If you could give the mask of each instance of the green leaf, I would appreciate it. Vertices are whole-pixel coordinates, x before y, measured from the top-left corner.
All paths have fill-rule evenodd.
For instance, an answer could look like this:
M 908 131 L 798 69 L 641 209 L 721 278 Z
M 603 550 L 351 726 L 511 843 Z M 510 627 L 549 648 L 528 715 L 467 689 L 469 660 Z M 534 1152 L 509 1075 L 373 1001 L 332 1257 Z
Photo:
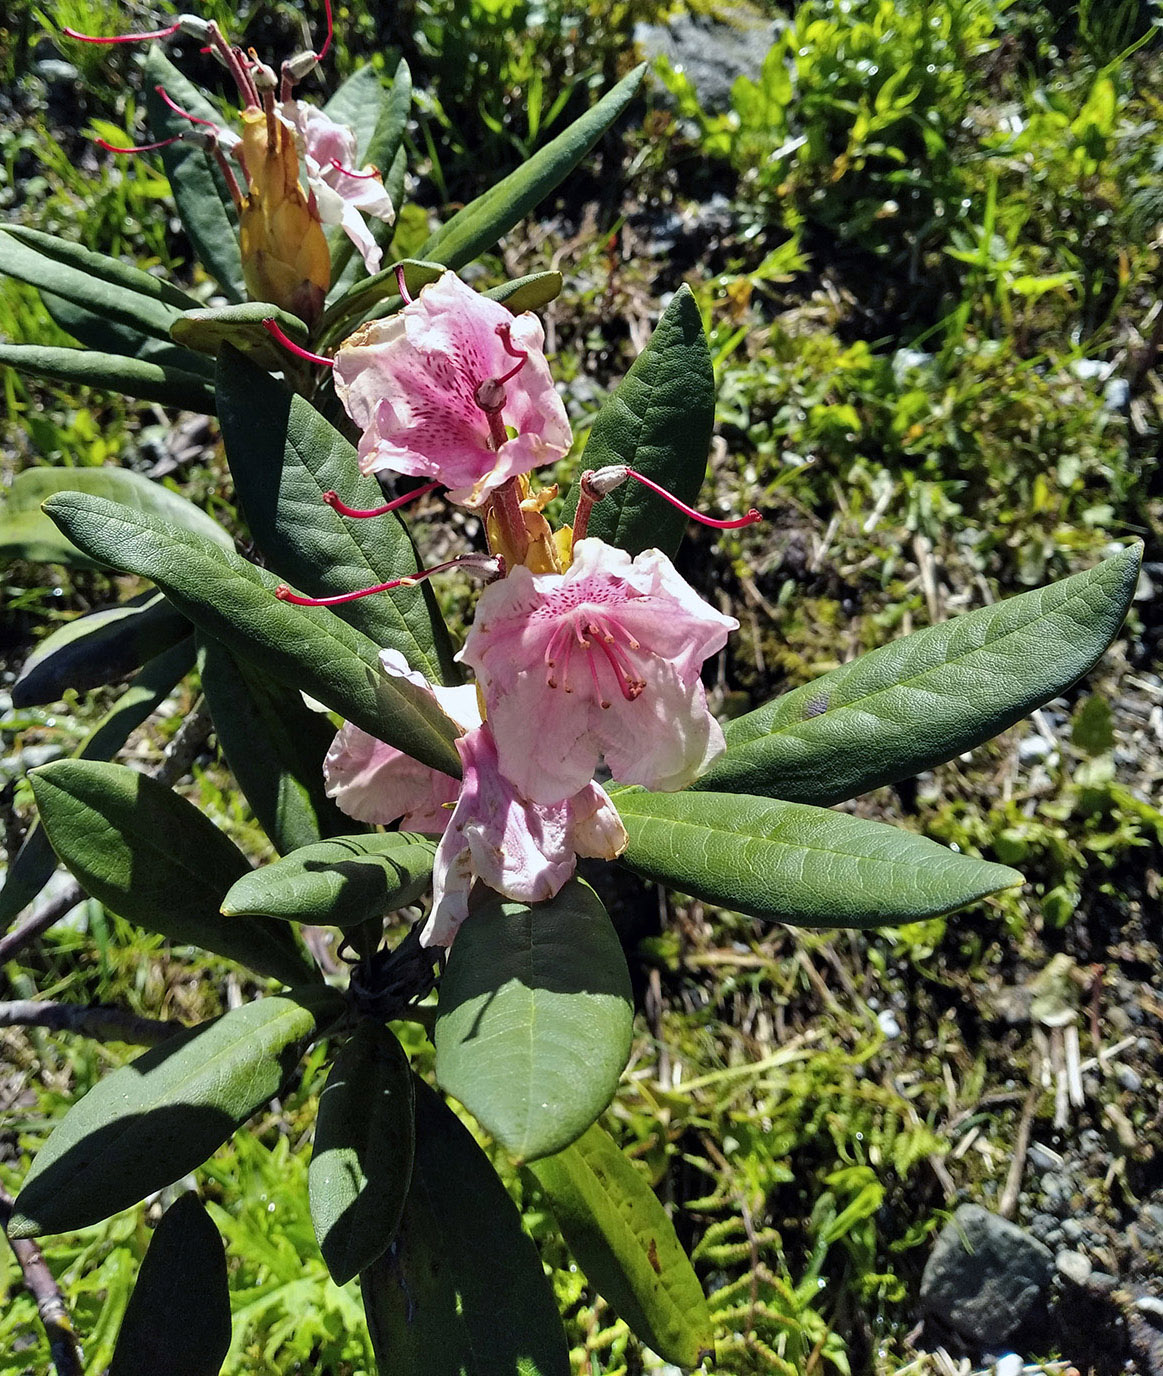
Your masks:
M 339 996 L 322 988 L 301 996 L 268 997 L 246 1003 L 218 1018 L 181 1031 L 103 1079 L 73 1105 L 37 1155 L 16 1203 L 8 1235 L 26 1237 L 76 1230 L 100 1221 L 180 1179 L 205 1161 L 248 1118 L 278 1093 L 316 1032 L 317 1022 L 334 1016 L 343 1006 Z
M 557 298 L 562 288 L 563 280 L 561 273 L 556 271 L 546 271 L 532 274 L 503 283 L 486 291 L 484 295 L 507 306 L 513 314 L 540 310 Z
M 194 664 L 194 645 L 192 637 L 149 662 L 126 691 L 73 753 L 72 758 L 108 760 L 123 746 L 134 730 L 153 714 Z M 0 929 L 6 928 L 13 918 L 36 898 L 57 868 L 57 858 L 38 820 L 34 820 L 14 858 L 10 862 L 0 894 Z
M 221 908 L 226 915 L 263 914 L 304 923 L 352 928 L 418 901 L 429 886 L 436 842 L 413 832 L 388 832 L 340 837 L 301 848 L 278 861 L 244 875 L 229 889 Z
M 730 723 L 726 729 L 727 753 L 695 784 L 698 789 L 759 794 L 796 801 L 830 804 L 929 769 L 988 740 L 1067 688 L 1092 667 L 1118 632 L 1136 587 L 1142 547 L 1137 544 L 1086 572 L 919 631 L 872 652 Z
M 377 645 L 323 608 L 299 607 L 275 599 L 276 578 L 235 555 L 161 520 L 79 493 L 61 493 L 49 500 L 44 507 L 74 541 L 88 553 L 155 581 L 194 625 L 276 678 L 304 691 L 370 733 L 430 766 L 459 778 L 461 765 L 453 743 L 458 730 L 427 693 L 400 678 L 389 679 L 379 666 Z
M 353 824 L 325 794 L 323 762 L 336 731 L 329 718 L 307 707 L 297 689 L 274 681 L 253 665 L 238 660 L 219 641 L 203 638 L 200 677 L 222 753 L 254 814 L 280 855 L 319 841 L 324 836 L 348 832 Z
M 119 355 L 203 376 L 213 383 L 214 362 L 171 341 L 167 342 L 117 322 L 47 291 L 41 291 L 41 299 L 53 320 L 85 347 L 103 354 Z
M 214 414 L 214 397 L 208 382 L 196 374 L 176 368 L 114 354 L 104 354 L 88 349 L 34 345 L 0 344 L 0 365 L 6 365 L 33 376 L 72 383 L 136 397 L 174 408 L 206 414 Z
M 323 109 L 333 119 L 355 129 L 357 149 L 356 167 L 371 164 L 380 171 L 386 185 L 402 146 L 412 99 L 411 75 L 407 63 L 400 59 L 391 84 L 386 90 L 380 73 L 371 66 L 361 68 L 345 81 Z M 333 291 L 341 296 L 350 283 L 367 274 L 361 259 L 355 252 L 353 243 L 339 226 L 328 235 L 331 248 Z M 373 237 L 383 248 L 390 244 L 393 232 L 391 224 L 369 217 L 366 222 Z M 387 186 L 397 212 L 401 201 Z
M 418 256 L 459 268 L 477 257 L 517 224 L 564 180 L 623 112 L 635 94 L 645 72 L 644 63 L 633 70 L 587 112 L 522 165 L 452 217 L 425 244 Z
M 437 1082 L 460 1101 L 516 1160 L 532 1160 L 561 1150 L 584 1132 L 610 1102 L 629 1055 L 633 1010 L 629 977 L 620 943 L 603 905 L 588 885 L 573 879 L 550 901 L 530 906 L 493 897 L 480 905 L 458 933 L 442 979 L 435 1035 Z
M 161 150 L 161 156 L 179 214 L 199 261 L 215 278 L 228 300 L 239 302 L 246 297 L 238 237 L 237 216 L 224 178 L 211 157 L 192 143 L 177 142 Z M 159 84 L 181 108 L 220 126 L 223 122 L 220 112 L 168 61 L 159 45 L 151 45 L 145 64 L 146 106 L 148 123 L 156 141 L 188 132 L 189 122 L 167 107 L 155 90 Z
M 231 885 L 251 867 L 242 852 L 194 805 L 151 778 L 119 765 L 90 760 L 58 760 L 29 773 L 42 824 L 55 851 L 85 890 L 113 912 L 176 943 L 201 946 L 287 984 L 307 983 L 318 977 L 284 925 L 267 918 L 232 919 L 221 916 L 220 905 Z
M 607 1300 L 641 1340 L 668 1363 L 687 1368 L 699 1366 L 704 1356 L 714 1352 L 713 1324 L 699 1281 L 667 1214 L 640 1171 L 625 1156 L 608 1134 L 596 1123 L 570 1147 L 529 1167 L 542 1187 L 567 1245 L 593 1287 Z
M 673 297 L 646 346 L 597 416 L 582 457 L 579 471 L 625 464 L 644 474 L 690 505 L 695 504 L 704 478 L 714 417 L 715 393 L 713 369 L 698 307 L 688 286 L 684 283 Z M 634 555 L 650 547 L 674 557 L 686 529 L 687 517 L 632 479 L 594 505 L 586 532 Z M 562 520 L 572 523 L 579 495 L 576 485 L 567 502 Z
M 520 1215 L 489 1162 L 462 1124 L 425 1083 L 415 1080 L 416 1145 L 411 1185 L 395 1243 L 359 1278 L 378 1369 L 399 1376 L 457 1373 L 461 1376 L 568 1376 L 570 1368 L 565 1338 L 555 1300 L 534 1245 L 522 1230 Z
M 220 360 L 218 390 L 223 436 L 237 491 L 253 535 L 271 568 L 310 596 L 328 596 L 354 591 L 415 573 L 419 566 L 407 530 L 394 513 L 366 521 L 343 517 L 323 501 L 324 492 L 335 489 L 349 505 L 366 508 L 383 504 L 383 493 L 374 477 L 360 475 L 355 449 L 307 402 L 228 349 Z M 438 682 L 455 673 L 451 650 L 432 590 L 425 585 L 363 598 L 336 607 L 334 613 L 382 647 L 398 649 L 413 667 Z
M 287 363 L 287 353 L 265 329 L 262 322 L 272 318 L 292 341 L 305 347 L 309 339 L 309 331 L 301 320 L 270 303 L 248 302 L 220 307 L 189 310 L 176 320 L 170 331 L 174 341 L 200 353 L 217 357 L 228 343 L 266 370 L 282 371 Z
M 195 1193 L 187 1190 L 167 1209 L 154 1231 L 123 1319 L 108 1376 L 154 1376 L 163 1371 L 169 1376 L 219 1376 L 231 1342 L 231 1318 L 226 1253 L 216 1227 Z
M 37 644 L 32 656 L 26 661 L 12 689 L 12 705 L 21 708 L 59 701 L 67 688 L 82 692 L 123 678 L 191 634 L 191 624 L 155 590 L 150 590 L 120 605 L 80 616 L 64 625 Z
M 637 873 L 718 906 L 761 918 L 823 928 L 896 925 L 946 913 L 1022 881 L 1017 871 L 951 851 L 912 832 L 825 809 L 753 797 L 706 793 L 656 794 L 630 788 L 612 795 L 631 839 L 621 861 Z
M 64 491 L 81 492 L 107 498 L 129 508 L 152 514 L 193 531 L 227 549 L 234 549 L 230 536 L 211 518 L 179 494 L 133 471 L 111 467 L 85 468 L 32 467 L 20 472 L 7 490 L 7 500 L 0 518 L 0 557 L 64 564 L 77 568 L 106 567 L 105 561 L 84 553 L 64 537 L 58 526 L 40 508 L 51 495 Z
M 132 266 L 61 239 L 32 230 L 7 225 L 0 228 L 0 273 L 53 293 L 112 320 L 159 339 L 169 340 L 169 327 L 182 310 L 197 304 L 162 280 Z
M 344 1284 L 375 1262 L 392 1243 L 401 1219 L 411 1179 L 415 1136 L 413 1079 L 406 1054 L 389 1028 L 365 1019 L 336 1057 L 319 1100 L 318 1118 L 308 1178 L 311 1213 L 321 1251 L 335 1284 Z
M 374 307 L 384 305 L 376 314 L 389 314 L 403 303 L 398 293 L 398 270 L 403 269 L 408 295 L 415 297 L 423 287 L 438 279 L 447 269 L 440 263 L 414 259 L 403 259 L 390 264 L 379 272 L 358 282 L 344 295 L 327 308 L 319 326 L 319 337 L 325 344 L 348 334 L 353 322 L 365 318 Z

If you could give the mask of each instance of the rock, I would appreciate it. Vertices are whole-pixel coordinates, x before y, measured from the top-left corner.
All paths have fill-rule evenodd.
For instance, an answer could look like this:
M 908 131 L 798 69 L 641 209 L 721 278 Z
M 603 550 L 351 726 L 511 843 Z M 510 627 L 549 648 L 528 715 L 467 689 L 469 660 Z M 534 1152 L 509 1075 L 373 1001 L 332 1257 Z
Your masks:
M 679 14 L 667 25 L 637 24 L 633 37 L 647 58 L 665 57 L 675 69 L 684 73 L 692 84 L 703 109 L 712 112 L 723 112 L 730 109 L 730 88 L 740 74 L 756 79 L 781 26 L 781 21 L 772 20 L 757 7 L 747 3 L 717 6 L 715 16 L 700 14 Z
M 1072 1250 L 1065 1250 L 1058 1253 L 1055 1259 L 1057 1270 L 1065 1279 L 1078 1286 L 1087 1286 L 1093 1270 L 1091 1262 L 1083 1253 Z
M 1054 1258 L 1052 1252 L 1015 1225 L 972 1203 L 960 1206 L 937 1240 L 922 1277 L 920 1296 L 924 1312 L 947 1323 L 964 1338 L 983 1347 L 998 1348 L 1021 1323 L 1054 1275 Z
M 994 1376 L 1021 1376 L 1024 1364 L 1021 1356 L 1016 1353 L 1008 1352 L 999 1357 L 994 1368 Z

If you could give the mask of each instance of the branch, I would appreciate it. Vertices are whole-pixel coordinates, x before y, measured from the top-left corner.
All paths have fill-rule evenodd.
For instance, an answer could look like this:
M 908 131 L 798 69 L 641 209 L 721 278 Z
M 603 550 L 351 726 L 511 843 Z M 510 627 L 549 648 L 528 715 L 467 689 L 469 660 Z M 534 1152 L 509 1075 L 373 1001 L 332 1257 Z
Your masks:
M 34 1299 L 49 1343 L 51 1357 L 59 1376 L 83 1376 L 82 1354 L 79 1340 L 74 1330 L 60 1290 L 38 1245 L 30 1239 L 8 1239 L 20 1267 L 26 1287 Z M 14 1200 L 0 1186 L 0 1222 L 6 1230 L 13 1209 Z
M 37 1000 L 15 1000 L 0 1003 L 0 1027 L 19 1026 L 35 1026 L 57 1031 L 69 1031 L 101 1041 L 120 1041 L 134 1044 L 152 1046 L 183 1030 L 185 1024 L 175 1021 L 163 1021 L 142 1017 L 128 1010 L 102 1005 L 89 1006 Z

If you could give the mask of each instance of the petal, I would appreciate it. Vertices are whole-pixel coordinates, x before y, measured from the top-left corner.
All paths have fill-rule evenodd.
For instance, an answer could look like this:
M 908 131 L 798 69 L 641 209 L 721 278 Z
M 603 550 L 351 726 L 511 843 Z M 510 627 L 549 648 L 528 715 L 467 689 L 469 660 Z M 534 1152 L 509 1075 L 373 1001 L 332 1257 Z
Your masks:
M 443 832 L 451 812 L 443 805 L 456 799 L 458 781 L 417 761 L 347 722 L 338 732 L 323 762 L 326 792 L 348 816 L 367 823 L 388 824 L 404 817 L 406 830 Z
M 707 707 L 704 687 L 700 681 L 689 687 L 683 684 L 672 666 L 664 666 L 651 682 L 648 691 L 631 704 L 616 699 L 603 722 L 603 737 L 606 762 L 614 778 L 623 783 L 638 784 L 656 791 L 678 791 L 689 786 L 726 749 L 722 729 Z
M 628 835 L 616 808 L 602 787 L 592 783 L 568 801 L 568 845 L 580 856 L 611 860 L 622 854 L 628 843 Z

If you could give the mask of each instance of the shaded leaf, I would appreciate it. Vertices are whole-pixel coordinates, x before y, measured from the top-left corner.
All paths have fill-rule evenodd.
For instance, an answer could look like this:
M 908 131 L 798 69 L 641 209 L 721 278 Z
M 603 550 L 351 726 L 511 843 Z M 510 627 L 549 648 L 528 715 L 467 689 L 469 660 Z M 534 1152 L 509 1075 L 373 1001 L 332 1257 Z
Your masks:
M 718 906 L 762 918 L 816 927 L 865 927 L 905 923 L 951 911 L 1022 880 L 1013 869 L 957 853 L 903 829 L 815 807 L 746 796 L 705 793 L 659 794 L 628 788 L 611 794 L 631 838 L 621 861 L 637 873 Z
M 113 912 L 174 942 L 201 946 L 290 985 L 318 978 L 285 925 L 268 918 L 227 919 L 219 909 L 228 888 L 251 867 L 242 852 L 195 806 L 155 780 L 120 765 L 90 760 L 57 760 L 29 774 L 43 827 L 56 853 L 85 890 Z
M 231 1342 L 231 1318 L 226 1256 L 218 1231 L 195 1193 L 187 1190 L 167 1209 L 154 1231 L 123 1319 L 108 1376 L 154 1376 L 163 1371 L 169 1376 L 219 1376 Z
M 123 604 L 77 617 L 38 643 L 31 657 L 26 661 L 12 689 L 13 706 L 20 708 L 59 701 L 67 687 L 82 692 L 123 678 L 191 634 L 191 624 L 169 604 L 161 593 L 153 589 Z
M 83 550 L 156 582 L 193 624 L 269 674 L 308 693 L 370 733 L 427 764 L 459 777 L 461 764 L 452 743 L 458 730 L 425 692 L 400 679 L 390 679 L 380 670 L 377 645 L 323 608 L 299 607 L 275 599 L 276 579 L 236 555 L 165 522 L 96 497 L 62 492 L 44 504 L 47 512 Z
M 435 1034 L 437 1082 L 462 1102 L 516 1160 L 530 1160 L 559 1151 L 583 1133 L 610 1102 L 629 1055 L 633 1010 L 629 976 L 621 946 L 603 905 L 588 885 L 573 879 L 552 900 L 531 906 L 494 897 L 480 904 L 457 934 L 442 981 Z
M 103 354 L 90 349 L 16 344 L 0 344 L 0 365 L 6 365 L 33 376 L 87 386 L 136 397 L 174 408 L 212 415 L 215 409 L 213 391 L 205 378 L 184 370 L 117 354 Z
M 340 837 L 301 848 L 274 863 L 246 874 L 231 887 L 222 904 L 222 911 L 229 915 L 262 914 L 305 923 L 352 928 L 418 901 L 430 883 L 436 842 L 411 832 L 388 832 Z
M 416 259 L 403 259 L 390 264 L 377 273 L 358 282 L 344 295 L 327 308 L 320 323 L 319 338 L 327 343 L 348 334 L 356 321 L 366 318 L 381 302 L 387 305 L 375 314 L 386 314 L 403 304 L 398 292 L 398 271 L 402 268 L 408 295 L 414 297 L 426 286 L 439 278 L 446 269 L 443 264 Z
M 458 1373 L 462 1376 L 569 1376 L 568 1351 L 556 1303 L 535 1248 L 522 1229 L 520 1215 L 489 1162 L 463 1125 L 422 1080 L 415 1080 L 416 1145 L 411 1185 L 395 1242 L 359 1279 L 378 1368 L 395 1376 L 429 1376 L 433 1373 Z
M 714 1354 L 713 1324 L 699 1281 L 667 1214 L 644 1177 L 596 1122 L 571 1147 L 529 1166 L 542 1187 L 568 1247 L 593 1287 L 607 1300 L 641 1340 L 667 1362 L 684 1367 L 697 1367 L 706 1353 Z
M 46 291 L 41 291 L 41 299 L 53 320 L 84 346 L 104 354 L 117 354 L 203 376 L 213 383 L 214 362 L 187 348 L 160 339 L 109 319 L 105 316 Z
M 714 418 L 715 392 L 713 369 L 698 307 L 687 284 L 677 290 L 649 341 L 596 418 L 579 465 L 579 471 L 626 464 L 650 478 L 689 505 L 695 504 L 704 479 Z M 631 479 L 594 505 L 586 532 L 634 555 L 655 547 L 673 558 L 686 530 L 687 518 L 656 494 Z M 562 521 L 572 524 L 579 494 L 576 483 L 566 503 Z
M 870 653 L 733 721 L 726 728 L 728 751 L 694 786 L 720 792 L 744 792 L 826 805 L 929 769 L 986 741 L 1059 694 L 1091 668 L 1118 632 L 1137 585 L 1142 545 L 1134 545 L 1088 571 L 921 630 Z
M 317 1021 L 332 1018 L 342 1007 L 341 997 L 321 988 L 304 995 L 269 997 L 246 1003 L 220 1017 L 182 1031 L 101 1080 L 73 1105 L 37 1154 L 14 1209 L 8 1235 L 22 1237 L 75 1230 L 96 1223 L 176 1181 L 206 1160 L 242 1123 L 278 1093 L 316 1031 Z
M 308 1177 L 312 1219 L 323 1256 L 335 1284 L 344 1284 L 379 1258 L 396 1236 L 411 1179 L 415 1132 L 413 1079 L 406 1054 L 390 1029 L 365 1019 L 335 1058 L 319 1101 L 318 1118 Z
M 187 311 L 174 322 L 170 333 L 175 342 L 216 358 L 227 343 L 265 369 L 280 372 L 287 365 L 287 353 L 264 328 L 262 321 L 272 318 L 293 342 L 305 347 L 310 336 L 302 320 L 266 302 L 246 302 L 213 308 L 203 308 Z

